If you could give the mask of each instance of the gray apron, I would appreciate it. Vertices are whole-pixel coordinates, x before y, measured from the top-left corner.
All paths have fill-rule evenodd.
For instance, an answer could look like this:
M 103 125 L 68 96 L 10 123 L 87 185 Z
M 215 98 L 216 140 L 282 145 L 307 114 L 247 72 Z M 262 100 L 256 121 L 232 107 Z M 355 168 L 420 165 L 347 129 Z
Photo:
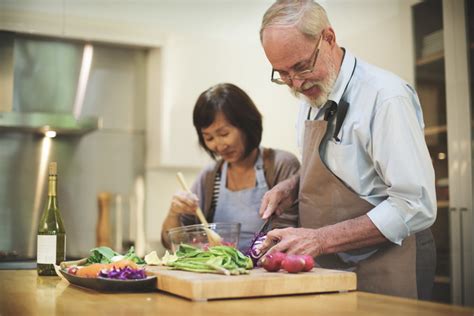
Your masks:
M 320 157 L 320 145 L 326 133 L 328 121 L 324 120 L 306 120 L 305 127 L 302 166 L 300 177 L 299 206 L 300 222 L 302 227 L 315 229 L 334 224 L 364 215 L 374 207 L 349 188 L 328 169 Z M 404 239 L 402 247 L 389 242 L 369 248 L 356 250 L 361 254 L 369 254 L 367 258 L 354 263 L 343 260 L 345 254 L 333 254 L 320 256 L 316 258 L 317 263 L 325 268 L 351 270 L 357 273 L 357 290 L 413 298 L 417 298 L 417 242 L 415 234 Z M 432 241 L 431 232 L 427 230 L 418 234 Z M 428 269 L 430 274 L 434 274 L 434 263 L 430 260 Z M 432 242 L 428 247 L 431 252 L 434 246 Z M 428 275 L 428 286 L 431 279 Z M 339 126 L 343 123 L 337 122 Z
M 268 191 L 268 187 L 264 174 L 262 153 L 264 149 L 260 148 L 257 160 L 255 164 L 256 180 L 256 187 L 237 191 L 231 191 L 227 189 L 227 177 L 228 163 L 224 162 L 222 168 L 218 200 L 213 222 L 237 222 L 241 223 L 241 230 L 238 247 L 242 251 L 247 250 L 256 232 L 263 223 L 262 219 L 259 215 L 260 204 L 264 194 Z

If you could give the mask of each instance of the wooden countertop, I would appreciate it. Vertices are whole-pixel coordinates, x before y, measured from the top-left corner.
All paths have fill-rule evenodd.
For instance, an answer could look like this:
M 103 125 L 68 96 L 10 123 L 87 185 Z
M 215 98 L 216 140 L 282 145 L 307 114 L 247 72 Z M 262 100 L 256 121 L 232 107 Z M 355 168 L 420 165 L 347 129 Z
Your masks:
M 37 277 L 35 270 L 1 270 L 0 275 L 0 315 L 118 315 L 158 315 L 162 316 L 171 315 L 200 315 L 204 316 L 223 315 L 308 315 L 381 315 L 385 316 L 392 315 L 451 315 L 474 315 L 474 309 L 465 308 L 451 305 L 441 304 L 359 292 L 321 294 L 317 295 L 300 295 L 244 299 L 231 299 L 202 302 L 194 302 L 162 292 L 138 293 L 115 293 L 111 294 L 82 289 L 68 284 L 57 277 Z

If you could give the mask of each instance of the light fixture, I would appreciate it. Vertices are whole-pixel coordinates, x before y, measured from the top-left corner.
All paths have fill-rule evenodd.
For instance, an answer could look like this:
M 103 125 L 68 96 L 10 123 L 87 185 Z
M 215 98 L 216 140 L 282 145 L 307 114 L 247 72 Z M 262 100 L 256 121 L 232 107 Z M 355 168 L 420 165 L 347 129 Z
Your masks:
M 446 158 L 446 153 L 442 152 L 439 152 L 438 155 L 438 159 L 441 160 L 445 160 Z
M 56 131 L 52 130 L 49 130 L 45 131 L 45 136 L 49 138 L 55 138 L 57 134 Z

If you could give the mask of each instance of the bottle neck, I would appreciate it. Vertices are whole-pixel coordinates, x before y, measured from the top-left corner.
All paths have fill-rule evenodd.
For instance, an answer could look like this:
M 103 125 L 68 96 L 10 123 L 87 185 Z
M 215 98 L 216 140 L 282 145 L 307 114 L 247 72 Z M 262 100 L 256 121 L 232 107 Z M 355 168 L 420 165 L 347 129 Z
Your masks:
M 48 188 L 48 208 L 52 208 L 50 207 L 56 208 L 57 206 L 57 176 L 55 175 L 49 175 Z

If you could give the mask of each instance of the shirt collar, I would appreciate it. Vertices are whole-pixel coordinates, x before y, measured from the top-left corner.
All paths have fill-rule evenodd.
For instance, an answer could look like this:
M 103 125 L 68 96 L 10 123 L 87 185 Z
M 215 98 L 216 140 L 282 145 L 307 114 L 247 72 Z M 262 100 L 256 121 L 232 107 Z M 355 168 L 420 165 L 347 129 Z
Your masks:
M 335 82 L 333 89 L 329 95 L 328 99 L 334 101 L 339 104 L 345 89 L 351 77 L 355 63 L 355 56 L 353 55 L 347 50 L 343 48 L 345 52 L 338 76 Z

